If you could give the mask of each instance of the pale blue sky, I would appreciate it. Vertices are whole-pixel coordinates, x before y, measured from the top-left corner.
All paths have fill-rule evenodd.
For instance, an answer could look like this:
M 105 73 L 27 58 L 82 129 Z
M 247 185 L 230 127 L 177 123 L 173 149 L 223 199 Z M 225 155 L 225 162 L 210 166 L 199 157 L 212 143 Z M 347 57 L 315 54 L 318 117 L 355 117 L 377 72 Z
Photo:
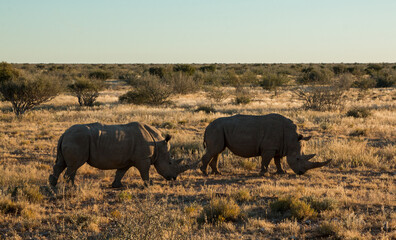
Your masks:
M 390 0 L 161 0 L 28 0 L 0 0 L 0 60 L 15 63 L 252 63 L 349 62 L 396 62 L 396 0 Z

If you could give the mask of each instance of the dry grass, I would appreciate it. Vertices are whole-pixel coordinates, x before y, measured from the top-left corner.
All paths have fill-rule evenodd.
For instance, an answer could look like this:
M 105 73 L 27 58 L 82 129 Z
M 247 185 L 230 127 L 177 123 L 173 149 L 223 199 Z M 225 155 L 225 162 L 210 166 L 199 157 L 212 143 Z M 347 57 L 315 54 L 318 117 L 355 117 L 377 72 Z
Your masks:
M 377 89 L 365 93 L 366 98 L 359 98 L 360 91 L 352 89 L 346 94 L 344 110 L 318 112 L 301 109 L 302 103 L 289 91 L 283 91 L 276 96 L 260 89 L 252 89 L 251 93 L 254 98 L 248 105 L 234 105 L 233 88 L 223 88 L 226 98 L 219 102 L 206 97 L 204 92 L 173 97 L 171 104 L 161 107 L 152 107 L 117 104 L 118 97 L 128 89 L 102 91 L 98 99 L 99 107 L 79 107 L 75 96 L 61 95 L 20 119 L 15 118 L 7 103 L 0 103 L 0 237 L 7 239 L 93 239 L 269 239 L 305 238 L 366 239 L 394 239 L 396 226 L 395 202 L 396 140 L 396 104 L 392 98 L 396 94 L 396 89 Z M 186 171 L 177 182 L 166 182 L 152 168 L 150 173 L 154 182 L 150 188 L 144 188 L 137 169 L 130 169 L 124 178 L 126 188 L 119 190 L 109 188 L 115 171 L 101 171 L 85 165 L 78 171 L 77 178 L 78 187 L 69 189 L 60 178 L 58 194 L 54 194 L 46 184 L 55 160 L 57 140 L 64 130 L 76 123 L 102 122 L 108 124 L 119 124 L 134 121 L 141 121 L 158 127 L 162 132 L 172 134 L 173 154 L 198 159 L 203 155 L 202 137 L 204 129 L 213 119 L 238 113 L 251 114 L 265 114 L 273 112 L 280 113 L 294 120 L 304 134 L 313 135 L 313 139 L 307 142 L 306 153 L 316 152 L 319 160 L 334 159 L 330 166 L 310 171 L 304 175 L 297 176 L 282 162 L 289 174 L 276 176 L 274 162 L 270 166 L 270 175 L 259 178 L 260 158 L 242 159 L 226 151 L 219 157 L 220 169 L 224 175 L 204 177 L 197 171 Z M 214 224 L 209 221 L 199 222 L 201 215 L 209 206 L 227 209 L 227 201 L 232 203 L 234 214 L 231 221 L 218 217 L 222 224 Z M 273 214 L 270 203 L 293 195 L 291 206 L 295 208 L 296 217 L 290 217 L 286 214 Z M 347 116 L 347 110 L 365 107 L 371 113 L 364 118 Z M 197 106 L 211 106 L 214 112 L 196 111 Z

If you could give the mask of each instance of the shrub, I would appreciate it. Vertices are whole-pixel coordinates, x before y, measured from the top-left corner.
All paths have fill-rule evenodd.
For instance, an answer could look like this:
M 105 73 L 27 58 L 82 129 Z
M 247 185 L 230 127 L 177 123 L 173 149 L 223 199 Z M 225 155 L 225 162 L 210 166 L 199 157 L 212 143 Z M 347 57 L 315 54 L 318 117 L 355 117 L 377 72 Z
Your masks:
M 289 80 L 286 75 L 270 73 L 268 74 L 263 75 L 262 80 L 260 83 L 260 85 L 263 89 L 270 90 L 274 90 L 275 95 L 277 95 L 277 88 L 284 85 L 288 83 Z
M 242 104 L 244 105 L 250 103 L 252 97 L 250 92 L 249 89 L 239 87 L 234 91 L 236 91 L 236 95 L 234 101 L 235 99 L 235 104 L 240 105 L 238 104 Z
M 48 76 L 42 75 L 27 77 L 21 77 L 14 79 L 6 81 L 0 83 L 0 91 L 2 94 L 5 101 L 11 102 L 14 113 L 18 116 L 22 115 L 27 111 L 44 102 L 48 101 L 58 95 L 60 91 L 60 86 L 58 81 L 52 79 Z
M 331 78 L 333 73 L 329 70 L 325 68 L 323 69 L 319 69 L 311 67 L 309 68 L 303 69 L 303 74 L 297 80 L 299 83 L 304 84 L 322 84 L 327 83 L 329 82 Z
M 373 75 L 374 81 L 376 82 L 375 87 L 379 88 L 383 88 L 390 87 L 394 86 L 396 82 L 396 71 L 392 71 L 385 70 L 378 72 L 379 73 Z
M 240 208 L 235 202 L 233 199 L 227 198 L 213 198 L 208 205 L 204 207 L 200 217 L 199 216 L 198 221 L 202 223 L 206 221 L 210 222 L 211 223 L 219 223 L 229 221 L 235 221 L 239 218 L 241 217 L 241 213 Z
M 199 106 L 195 111 L 195 112 L 199 112 L 202 111 L 208 114 L 210 113 L 214 113 L 215 111 L 215 109 L 213 107 L 209 106 Z
M 257 165 L 257 163 L 249 160 L 250 159 L 243 158 L 238 161 L 238 165 L 242 168 L 248 170 L 252 170 L 256 169 Z
M 92 79 L 96 79 L 105 80 L 111 78 L 113 74 L 111 73 L 113 72 L 99 70 L 98 71 L 94 71 L 89 73 L 89 78 Z
M 358 88 L 362 90 L 366 90 L 370 88 L 372 88 L 376 86 L 376 80 L 371 77 L 363 77 L 353 82 L 352 87 L 354 87 Z
M 1 62 L 0 65 L 0 83 L 7 81 L 12 80 L 19 77 L 19 72 L 11 66 L 12 65 L 5 62 Z
M 216 65 L 211 64 L 213 65 L 208 65 L 200 67 L 199 70 L 203 72 L 215 72 L 216 68 Z
M 350 117 L 359 118 L 365 118 L 371 115 L 371 113 L 369 109 L 361 107 L 356 107 L 354 108 L 349 110 L 346 114 L 346 116 Z
M 0 212 L 4 214 L 10 214 L 17 215 L 21 213 L 24 208 L 24 207 L 21 203 L 15 202 L 10 199 L 6 198 L 2 198 L 1 200 L 0 198 Z
M 145 76 L 140 79 L 140 84 L 136 86 L 134 90 L 130 91 L 123 95 L 119 96 L 119 101 L 124 103 L 143 104 L 156 105 L 163 104 L 167 101 L 171 94 L 171 89 L 167 85 L 160 81 L 159 77 L 153 76 Z
M 151 67 L 149 68 L 149 72 L 151 75 L 158 76 L 159 78 L 163 78 L 165 74 L 166 71 L 165 70 L 163 67 Z
M 312 219 L 316 218 L 317 214 L 317 212 L 313 209 L 312 209 L 310 205 L 304 201 L 300 200 L 296 197 L 292 196 L 287 196 L 289 197 L 280 198 L 277 200 L 270 203 L 270 209 L 274 212 L 283 214 L 299 220 L 306 219 Z
M 252 197 L 249 191 L 250 190 L 245 189 L 241 189 L 236 192 L 232 194 L 233 197 L 236 201 L 241 203 L 250 201 L 251 199 L 252 201 Z
M 169 77 L 168 82 L 174 93 L 181 94 L 185 94 L 195 92 L 199 90 L 200 88 L 200 84 L 195 81 L 194 80 L 192 76 L 184 74 L 182 72 L 178 72 L 180 73 L 173 74 Z
M 69 90 L 74 94 L 75 94 L 78 100 L 79 105 L 82 106 L 93 106 L 96 100 L 99 95 L 99 92 L 104 86 L 103 82 L 96 80 L 89 80 L 84 78 L 80 78 L 80 79 L 75 80 L 75 82 L 69 85 L 68 86 Z
M 206 89 L 206 94 L 207 98 L 213 99 L 214 101 L 218 103 L 223 101 L 224 100 L 228 97 L 228 95 L 224 90 L 219 87 L 211 87 Z
M 174 72 L 181 72 L 185 73 L 190 76 L 194 74 L 196 70 L 195 67 L 192 66 L 187 64 L 178 64 L 174 66 L 173 69 Z
M 345 94 L 345 90 L 337 86 L 310 86 L 306 88 L 299 88 L 294 91 L 298 98 L 304 101 L 303 107 L 306 109 L 310 109 L 319 111 L 339 109 L 343 108 L 343 102 L 342 98 Z

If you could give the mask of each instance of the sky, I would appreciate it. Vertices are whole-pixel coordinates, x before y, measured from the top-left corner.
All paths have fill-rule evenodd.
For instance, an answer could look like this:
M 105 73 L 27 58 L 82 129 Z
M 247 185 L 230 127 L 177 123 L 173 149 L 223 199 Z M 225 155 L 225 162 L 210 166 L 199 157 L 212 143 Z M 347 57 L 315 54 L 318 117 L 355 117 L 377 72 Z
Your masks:
M 12 63 L 337 63 L 396 62 L 396 1 L 392 0 L 34 0 L 0 0 L 0 60 Z

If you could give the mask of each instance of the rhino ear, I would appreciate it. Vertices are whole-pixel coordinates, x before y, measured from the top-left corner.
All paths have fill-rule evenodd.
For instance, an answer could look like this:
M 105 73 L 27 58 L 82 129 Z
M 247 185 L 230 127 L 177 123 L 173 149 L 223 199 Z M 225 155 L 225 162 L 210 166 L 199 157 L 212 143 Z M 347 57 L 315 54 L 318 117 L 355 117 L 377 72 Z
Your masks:
M 168 141 L 172 138 L 171 135 L 167 134 L 166 133 L 165 140 L 166 142 L 170 142 Z
M 305 137 L 301 134 L 299 134 L 298 137 L 298 141 L 304 140 L 302 141 L 309 141 L 307 140 L 311 139 L 312 136 L 309 136 Z

